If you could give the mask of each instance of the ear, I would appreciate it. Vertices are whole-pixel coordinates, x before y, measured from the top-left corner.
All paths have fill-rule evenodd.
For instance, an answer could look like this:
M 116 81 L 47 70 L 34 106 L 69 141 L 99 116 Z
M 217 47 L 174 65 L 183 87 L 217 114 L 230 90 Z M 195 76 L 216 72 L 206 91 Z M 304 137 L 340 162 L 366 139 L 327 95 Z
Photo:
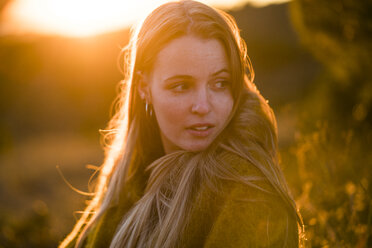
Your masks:
M 141 98 L 143 100 L 148 103 L 152 103 L 151 102 L 150 85 L 149 84 L 148 77 L 143 74 L 142 72 L 138 72 L 137 75 L 139 79 L 138 82 L 138 87 L 137 87 L 139 95 Z

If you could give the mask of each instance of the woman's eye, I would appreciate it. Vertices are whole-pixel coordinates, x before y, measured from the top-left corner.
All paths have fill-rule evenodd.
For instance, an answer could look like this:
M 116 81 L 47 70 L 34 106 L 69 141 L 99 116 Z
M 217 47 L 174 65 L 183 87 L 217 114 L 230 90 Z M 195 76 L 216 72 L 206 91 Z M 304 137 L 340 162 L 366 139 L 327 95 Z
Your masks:
M 169 88 L 173 91 L 177 92 L 181 92 L 187 90 L 189 88 L 187 83 L 178 83 L 173 85 Z
M 228 88 L 230 84 L 229 81 L 225 80 L 221 80 L 217 81 L 212 84 L 212 88 L 217 89 L 224 89 Z

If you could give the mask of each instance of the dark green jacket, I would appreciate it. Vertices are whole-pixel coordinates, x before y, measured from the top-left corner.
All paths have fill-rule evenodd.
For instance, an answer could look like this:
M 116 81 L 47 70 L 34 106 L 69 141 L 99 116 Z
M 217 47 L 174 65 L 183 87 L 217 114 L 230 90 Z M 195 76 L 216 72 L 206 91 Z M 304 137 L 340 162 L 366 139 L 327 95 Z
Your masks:
M 253 187 L 240 183 L 228 181 L 223 182 L 223 192 L 216 193 L 204 185 L 201 186 L 194 199 L 193 206 L 189 219 L 180 241 L 180 247 L 230 248 L 228 247 L 298 247 L 298 226 L 294 215 L 288 211 L 283 201 L 268 182 L 263 179 L 255 184 L 272 193 L 266 193 Z M 146 177 L 142 176 L 136 176 L 130 181 L 130 185 L 122 194 L 118 205 L 110 208 L 89 234 L 84 247 L 109 247 L 112 238 L 119 223 L 130 208 L 143 194 Z M 225 157 L 226 161 L 241 175 L 250 176 L 263 176 L 257 169 L 245 160 L 235 155 L 228 153 Z

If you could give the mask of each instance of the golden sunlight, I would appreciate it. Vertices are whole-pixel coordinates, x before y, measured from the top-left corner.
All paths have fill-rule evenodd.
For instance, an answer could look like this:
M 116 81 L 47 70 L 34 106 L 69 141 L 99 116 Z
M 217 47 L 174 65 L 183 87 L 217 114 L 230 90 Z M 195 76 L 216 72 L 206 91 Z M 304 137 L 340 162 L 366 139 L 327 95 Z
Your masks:
M 76 37 L 83 37 L 95 35 L 120 29 L 136 22 L 155 7 L 167 1 L 163 0 L 108 0 L 104 1 L 100 0 L 12 0 L 4 9 L 2 14 L 0 30 L 0 35 L 11 34 L 36 33 L 53 34 Z M 261 6 L 267 4 L 290 1 L 288 0 L 221 0 L 207 0 L 202 2 L 224 8 L 230 8 L 246 2 L 250 2 L 254 5 Z

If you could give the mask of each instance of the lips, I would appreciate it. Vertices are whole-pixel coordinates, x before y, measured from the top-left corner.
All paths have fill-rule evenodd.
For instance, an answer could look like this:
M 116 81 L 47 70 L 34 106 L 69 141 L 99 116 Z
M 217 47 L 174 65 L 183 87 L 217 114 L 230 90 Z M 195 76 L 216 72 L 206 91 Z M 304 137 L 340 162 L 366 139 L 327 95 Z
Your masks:
M 186 128 L 189 129 L 200 131 L 203 131 L 208 129 L 214 127 L 214 125 L 209 123 L 196 123 L 198 124 L 194 124 Z
M 199 137 L 205 137 L 209 135 L 212 131 L 215 126 L 215 125 L 208 123 L 196 123 L 198 124 L 194 124 L 186 128 L 189 133 L 194 136 Z

